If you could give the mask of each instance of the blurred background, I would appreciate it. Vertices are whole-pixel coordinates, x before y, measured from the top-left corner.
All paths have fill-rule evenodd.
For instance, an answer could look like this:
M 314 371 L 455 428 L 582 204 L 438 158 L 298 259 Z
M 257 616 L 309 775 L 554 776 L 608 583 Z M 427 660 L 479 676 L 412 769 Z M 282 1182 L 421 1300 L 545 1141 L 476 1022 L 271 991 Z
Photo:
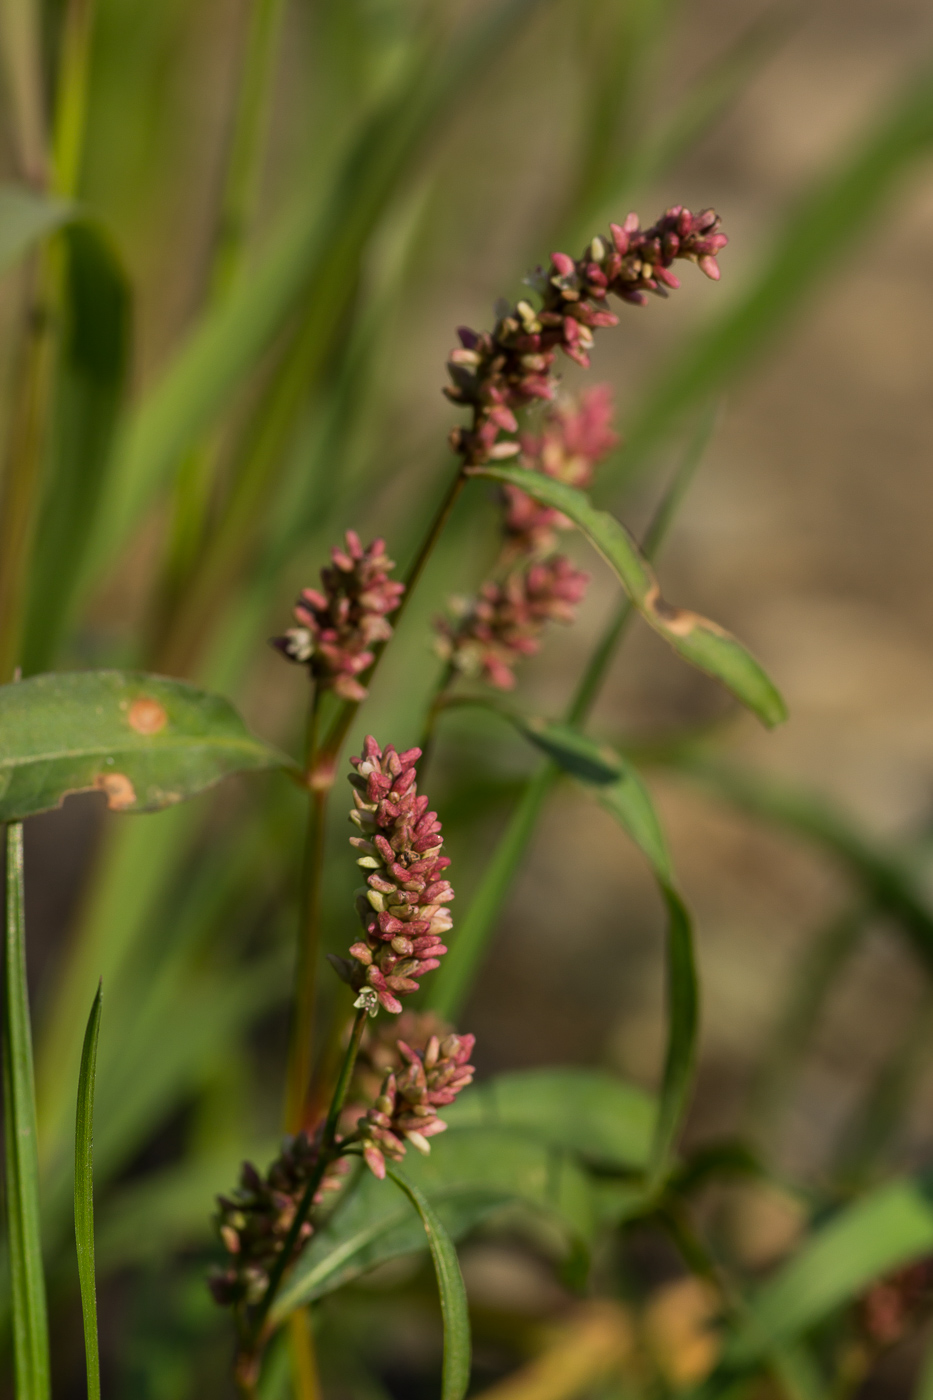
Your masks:
M 600 475 L 596 497 L 640 529 L 705 413 L 716 426 L 658 566 L 666 596 L 726 625 L 753 648 L 788 699 L 790 722 L 768 734 L 637 624 L 615 664 L 590 729 L 644 757 L 697 925 L 704 994 L 700 1079 L 688 1131 L 693 1142 L 753 1129 L 782 1174 L 808 1188 L 929 1163 L 933 1148 L 933 999 L 911 929 L 872 884 L 871 852 L 908 863 L 916 890 L 933 892 L 933 607 L 929 467 L 933 433 L 933 116 L 933 13 L 918 0 L 823 0 L 805 7 L 710 0 L 489 0 L 482 6 L 419 0 L 96 2 L 90 55 L 87 124 L 78 192 L 103 227 L 131 313 L 130 352 L 110 387 L 119 403 L 84 464 L 68 464 L 67 404 L 57 399 L 32 597 L 27 669 L 126 664 L 189 677 L 233 696 L 261 735 L 296 749 L 307 681 L 265 646 L 347 527 L 382 536 L 404 566 L 452 471 L 445 437 L 459 416 L 440 394 L 456 325 L 490 326 L 496 297 L 517 297 L 525 270 L 636 209 L 646 226 L 671 204 L 717 208 L 730 239 L 716 287 L 692 271 L 670 301 L 621 309 L 621 327 L 600 335 L 588 381 L 613 385 L 624 448 Z M 277 1132 L 302 812 L 299 795 L 269 776 L 135 824 L 85 796 L 27 824 L 27 890 L 46 1189 L 58 1214 L 74 1062 L 90 986 L 105 975 L 100 1098 L 102 1309 L 108 1394 L 157 1400 L 226 1393 L 226 1327 L 204 1290 L 211 1202 L 247 1151 L 269 1155 Z M 584 793 L 566 786 L 551 800 L 464 1015 L 482 1074 L 546 1063 L 600 1064 L 654 1088 L 663 1052 L 661 903 L 639 856 Z M 413 744 L 438 670 L 429 624 L 451 593 L 473 590 L 496 557 L 496 505 L 475 486 L 460 503 L 353 734 Z M 446 824 L 461 915 L 533 759 L 495 721 L 467 711 L 444 718 L 429 788 Z M 522 1352 L 514 1319 L 558 1316 L 567 1296 L 535 1256 L 484 1240 L 465 1247 L 465 1271 L 478 1316 L 501 1319 L 481 1336 L 479 1379 L 495 1380 Z M 333 1394 L 431 1395 L 438 1340 L 427 1281 L 418 1273 L 388 1277 L 381 1297 L 422 1299 L 384 1320 L 372 1368 L 333 1362 Z M 520 678 L 520 702 L 533 713 L 557 714 L 616 601 L 608 571 L 573 540 L 594 581 L 576 627 L 555 630 Z M 733 1193 L 722 1227 L 752 1269 L 778 1258 L 798 1228 L 795 1199 L 759 1190 Z M 244 228 L 220 220 L 248 54 L 269 51 Z M 1 162 L 7 181 L 28 179 L 28 49 L 10 0 Z M 27 260 L 0 281 L 0 369 L 5 423 L 13 420 L 36 270 Z M 59 1304 L 57 1393 L 82 1395 L 80 1334 L 61 1226 L 48 1240 Z M 328 870 L 329 947 L 346 947 L 353 876 L 338 792 Z M 750 780 L 737 788 L 679 763 L 673 737 L 700 733 Z M 351 1338 L 369 1317 L 374 1285 L 330 1313 L 330 1336 Z M 66 5 L 42 8 L 40 77 L 48 92 Z M 70 574 L 57 572 L 57 534 L 72 521 L 86 543 Z M 73 513 L 55 525 L 56 472 L 80 471 Z

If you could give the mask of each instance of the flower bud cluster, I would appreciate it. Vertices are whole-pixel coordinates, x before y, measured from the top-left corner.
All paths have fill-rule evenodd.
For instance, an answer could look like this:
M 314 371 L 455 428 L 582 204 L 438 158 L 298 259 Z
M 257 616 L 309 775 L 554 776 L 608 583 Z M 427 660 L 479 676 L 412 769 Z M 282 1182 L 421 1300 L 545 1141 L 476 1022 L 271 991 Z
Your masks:
M 320 1148 L 319 1134 L 313 1140 L 304 1132 L 286 1139 L 281 1153 L 263 1177 L 250 1162 L 243 1163 L 239 1188 L 229 1196 L 218 1196 L 217 1228 L 228 1257 L 226 1266 L 213 1272 L 209 1281 L 214 1298 L 222 1306 L 257 1303 L 265 1293 L 271 1269 L 282 1251 L 297 1210 L 318 1160 Z M 318 1204 L 327 1192 L 336 1189 L 350 1166 L 345 1159 L 337 1158 L 328 1167 L 313 1200 Z M 296 1255 L 312 1235 L 312 1225 L 306 1221 L 301 1227 L 295 1249 Z
M 368 693 L 357 677 L 374 662 L 373 645 L 387 641 L 393 633 L 388 617 L 398 608 L 405 585 L 388 577 L 395 564 L 386 554 L 384 540 L 376 539 L 365 551 L 355 531 L 346 532 L 345 548 L 332 548 L 332 565 L 321 570 L 322 589 L 304 588 L 293 612 L 298 625 L 271 643 L 293 662 L 307 665 L 317 684 L 333 689 L 341 699 L 359 702 Z
M 460 1091 L 472 1081 L 475 1068 L 468 1063 L 475 1041 L 474 1036 L 450 1034 L 441 1039 L 433 1033 L 423 1049 L 414 1049 L 402 1040 L 396 1041 L 402 1068 L 388 1071 L 375 1104 L 358 1121 L 357 1130 L 367 1165 L 378 1178 L 385 1178 L 385 1157 L 397 1161 L 403 1159 L 408 1143 L 425 1155 L 430 1151 L 429 1139 L 446 1130 L 447 1125 L 437 1114 L 437 1109 L 453 1102 Z
M 637 216 L 631 213 L 622 225 L 610 224 L 610 238 L 594 237 L 580 258 L 554 252 L 548 270 L 540 269 L 529 281 L 542 300 L 537 310 L 525 299 L 499 317 L 492 332 L 477 332 L 463 327 L 458 332 L 461 344 L 449 357 L 448 370 L 452 383 L 444 390 L 450 399 L 473 408 L 473 426 L 455 430 L 450 442 L 468 466 L 517 455 L 521 446 L 514 440 L 499 440 L 499 434 L 517 432 L 516 412 L 536 400 L 553 400 L 556 384 L 553 366 L 558 348 L 587 369 L 595 329 L 617 325 L 618 319 L 607 302 L 610 294 L 630 303 L 645 304 L 649 292 L 663 297 L 680 283 L 670 267 L 678 259 L 693 260 L 708 277 L 719 279 L 717 255 L 727 242 L 713 209 L 695 215 L 681 206 L 672 206 L 652 228 L 641 230 Z
M 453 925 L 447 906 L 455 895 L 449 882 L 440 876 L 451 862 L 442 853 L 441 825 L 435 812 L 428 810 L 428 797 L 417 795 L 416 768 L 420 748 L 399 753 L 390 745 L 383 751 L 371 735 L 365 741 L 363 757 L 350 759 L 355 771 L 350 776 L 355 806 L 349 817 L 362 832 L 350 842 L 361 852 L 358 864 L 367 872 L 367 888 L 358 892 L 357 907 L 366 935 L 348 950 L 356 963 L 345 968 L 348 979 L 359 994 L 356 1005 L 376 1014 L 380 1004 L 391 1013 L 403 1010 L 398 997 L 418 990 L 418 978 L 439 966 L 439 959 L 447 950 L 442 940 Z
M 589 575 L 575 568 L 565 556 L 557 555 L 511 571 L 502 582 L 486 581 L 475 598 L 460 606 L 461 615 L 455 622 L 440 617 L 435 624 L 438 632 L 437 648 L 441 656 L 466 675 L 479 676 L 501 690 L 511 690 L 516 684 L 514 668 L 518 661 L 539 651 L 541 634 L 549 621 L 572 622 L 589 580 Z
M 620 438 L 611 428 L 614 411 L 611 387 L 606 384 L 597 384 L 574 399 L 558 404 L 547 413 L 540 433 L 522 435 L 520 465 L 529 470 L 535 470 L 575 487 L 585 489 L 591 484 L 595 468 L 618 444 Z M 571 522 L 556 509 L 539 504 L 518 487 L 508 484 L 503 489 L 506 508 L 504 523 L 508 556 L 538 555 L 552 549 L 556 542 L 556 531 L 571 528 Z

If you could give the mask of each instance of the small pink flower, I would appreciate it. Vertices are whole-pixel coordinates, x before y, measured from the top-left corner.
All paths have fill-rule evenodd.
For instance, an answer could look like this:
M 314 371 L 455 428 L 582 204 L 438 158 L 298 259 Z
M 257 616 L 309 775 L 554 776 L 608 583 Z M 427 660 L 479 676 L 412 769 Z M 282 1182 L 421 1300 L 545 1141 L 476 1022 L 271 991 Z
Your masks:
M 577 401 L 571 400 L 548 411 L 541 434 L 525 434 L 521 440 L 521 465 L 585 490 L 591 483 L 595 468 L 618 444 L 618 437 L 611 427 L 614 412 L 610 385 L 599 384 L 584 392 Z M 519 488 L 507 484 L 503 489 L 507 507 L 504 525 L 510 555 L 540 552 L 554 547 L 556 530 L 571 528 L 571 522 L 556 509 L 540 505 Z
M 475 1067 L 468 1063 L 475 1041 L 475 1036 L 450 1034 L 441 1039 L 432 1033 L 424 1047 L 415 1049 L 402 1040 L 396 1041 L 400 1068 L 387 1074 L 375 1105 L 358 1119 L 357 1129 L 367 1164 L 378 1178 L 385 1177 L 385 1157 L 401 1161 L 409 1144 L 425 1155 L 430 1152 L 430 1138 L 446 1130 L 447 1125 L 437 1114 L 437 1108 L 453 1103 L 458 1093 L 472 1081 Z
M 213 1272 L 208 1282 L 216 1301 L 223 1306 L 257 1303 L 265 1293 L 272 1267 L 283 1249 L 297 1209 L 318 1160 L 321 1136 L 319 1132 L 312 1137 L 304 1132 L 285 1140 L 281 1154 L 272 1164 L 263 1178 L 250 1162 L 243 1163 L 239 1187 L 229 1196 L 218 1197 L 217 1229 L 228 1256 L 227 1266 Z M 314 1200 L 318 1204 L 326 1192 L 336 1190 L 350 1167 L 346 1160 L 338 1158 L 328 1166 Z M 303 1247 L 313 1234 L 313 1226 L 306 1221 L 299 1232 L 298 1248 Z
M 355 531 L 346 532 L 346 549 L 332 548 L 332 565 L 321 570 L 322 589 L 305 588 L 297 601 L 294 614 L 298 626 L 271 640 L 273 645 L 292 661 L 307 665 L 317 684 L 330 688 L 342 699 L 360 702 L 368 693 L 357 677 L 374 662 L 373 646 L 388 640 L 393 635 L 389 615 L 398 608 L 405 585 L 388 577 L 395 565 L 385 552 L 384 540 L 376 539 L 365 551 Z
M 575 569 L 565 556 L 557 555 L 544 560 L 531 562 L 510 572 L 502 583 L 487 581 L 456 623 L 443 618 L 435 623 L 439 634 L 438 649 L 443 658 L 467 675 L 479 675 L 498 689 L 511 690 L 515 684 L 514 666 L 520 660 L 539 651 L 541 632 L 549 621 L 572 622 L 589 580 L 589 575 Z
M 632 304 L 644 304 L 649 294 L 665 296 L 680 283 L 669 267 L 676 260 L 693 260 L 708 277 L 719 279 L 718 252 L 728 243 L 713 209 L 695 215 L 681 206 L 673 206 L 649 229 L 641 230 L 637 216 L 631 213 L 622 225 L 610 224 L 610 241 L 595 236 L 579 259 L 555 251 L 546 271 L 539 268 L 532 282 L 542 301 L 539 309 L 522 299 L 498 320 L 493 331 L 480 333 L 462 327 L 459 331 L 461 344 L 448 358 L 450 382 L 445 391 L 451 400 L 473 408 L 473 426 L 454 430 L 450 443 L 468 465 L 477 465 L 514 451 L 514 441 L 500 441 L 499 432 L 513 433 L 514 413 L 536 400 L 553 401 L 557 382 L 553 364 L 559 349 L 586 369 L 595 330 L 617 324 L 618 319 L 608 302 L 610 295 Z
M 448 904 L 454 899 L 453 888 L 442 875 L 451 862 L 442 852 L 441 826 L 436 813 L 428 810 L 428 797 L 417 795 L 416 764 L 421 752 L 417 747 L 399 754 L 391 744 L 383 751 L 370 735 L 365 741 L 363 757 L 351 759 L 354 809 L 349 816 L 362 833 L 350 841 L 361 853 L 358 863 L 367 873 L 367 887 L 357 895 L 357 906 L 366 936 L 349 949 L 355 965 L 337 966 L 359 994 L 356 1004 L 376 1014 L 379 1005 L 395 1015 L 403 1010 L 399 998 L 419 989 L 418 978 L 439 966 L 439 959 L 447 950 L 442 940 L 453 926 Z

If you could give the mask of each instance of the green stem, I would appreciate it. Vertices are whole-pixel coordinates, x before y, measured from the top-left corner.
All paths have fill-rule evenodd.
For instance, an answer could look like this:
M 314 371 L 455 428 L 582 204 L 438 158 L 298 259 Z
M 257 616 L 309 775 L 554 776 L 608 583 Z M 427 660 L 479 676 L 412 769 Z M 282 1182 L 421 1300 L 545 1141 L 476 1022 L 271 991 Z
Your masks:
M 546 800 L 562 770 L 549 760 L 529 780 L 457 934 L 456 941 L 434 980 L 427 1005 L 449 1020 L 456 1020 L 481 964 L 503 904 L 529 844 Z M 566 711 L 565 722 L 580 727 L 588 718 L 634 612 L 628 599 L 623 600 L 591 656 L 585 672 Z M 642 550 L 649 559 L 656 555 L 707 445 L 715 420 L 713 411 L 705 415 L 668 490 L 663 496 L 645 534 Z
M 95 6 L 93 0 L 69 0 L 65 13 L 61 39 L 61 55 L 56 100 L 52 161 L 52 186 L 55 193 L 64 198 L 72 198 L 78 189 L 85 134 L 91 43 Z
M 6 914 L 4 960 L 3 1070 L 7 1233 L 10 1264 L 16 1394 L 19 1400 L 48 1400 L 50 1393 L 50 1364 L 46 1298 L 43 1271 L 38 1188 L 38 1162 L 32 1044 L 26 972 L 22 824 L 13 822 L 6 826 Z
M 339 1153 L 335 1146 L 337 1128 L 351 1080 L 368 1014 L 365 1009 L 359 1009 L 354 1020 L 350 1041 L 345 1054 L 326 1120 L 317 1161 L 302 1196 L 281 1252 L 270 1274 L 269 1284 L 255 1311 L 252 1324 L 252 1333 L 254 1349 L 262 1336 L 265 1321 L 286 1270 L 291 1262 L 301 1230 L 309 1214 L 327 1168 Z

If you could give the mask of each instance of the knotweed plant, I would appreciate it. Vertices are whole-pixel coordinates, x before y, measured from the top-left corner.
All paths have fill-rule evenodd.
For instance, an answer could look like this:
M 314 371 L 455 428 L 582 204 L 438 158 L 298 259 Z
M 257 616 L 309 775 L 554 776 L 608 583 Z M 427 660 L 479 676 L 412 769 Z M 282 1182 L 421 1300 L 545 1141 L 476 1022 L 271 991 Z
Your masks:
M 92 671 L 33 676 L 0 688 L 0 720 L 15 752 L 0 797 L 8 832 L 5 1040 L 8 1215 L 17 1395 L 47 1400 L 48 1346 L 35 1188 L 37 1169 L 23 935 L 21 820 L 82 788 L 103 792 L 111 810 L 145 812 L 181 801 L 237 770 L 281 768 L 308 802 L 280 1148 L 244 1165 L 217 1198 L 210 1294 L 230 1318 L 231 1377 L 245 1400 L 268 1394 L 284 1356 L 302 1397 L 319 1394 L 310 1306 L 383 1261 L 430 1248 L 445 1324 L 441 1400 L 463 1400 L 470 1378 L 469 1316 L 454 1241 L 505 1208 L 509 1222 L 548 1219 L 547 1239 L 562 1239 L 565 1281 L 596 1292 L 568 1333 L 576 1380 L 553 1395 L 564 1400 L 603 1377 L 607 1356 L 638 1394 L 657 1394 L 671 1379 L 708 1380 L 713 1396 L 756 1381 L 768 1367 L 790 1376 L 777 1303 L 773 1334 L 738 1301 L 739 1291 L 694 1228 L 690 1194 L 710 1176 L 760 1168 L 750 1153 L 733 1145 L 684 1161 L 679 1140 L 692 1086 L 699 1009 L 691 925 L 649 791 L 627 755 L 591 738 L 585 726 L 609 664 L 635 611 L 684 659 L 715 678 L 767 726 L 784 718 L 782 699 L 749 651 L 714 622 L 665 602 L 650 564 L 693 461 L 671 483 L 640 547 L 621 523 L 590 500 L 619 445 L 610 384 L 569 392 L 559 378 L 560 355 L 588 370 L 596 332 L 617 327 L 619 303 L 640 306 L 679 287 L 675 264 L 690 261 L 715 282 L 725 241 L 716 213 L 673 207 L 646 230 L 634 214 L 591 239 L 579 258 L 558 252 L 528 279 L 529 295 L 500 310 L 491 331 L 462 330 L 448 363 L 447 398 L 469 415 L 449 436 L 455 464 L 442 501 L 404 576 L 397 576 L 392 543 L 347 529 L 272 647 L 308 677 L 305 750 L 295 762 L 250 733 L 228 702 L 185 683 L 146 672 Z M 475 1037 L 459 1025 L 462 1008 L 545 798 L 559 775 L 571 776 L 604 805 L 650 863 L 666 910 L 668 1044 L 656 1100 L 583 1069 L 520 1075 L 473 1086 Z M 547 759 L 525 789 L 461 919 L 440 817 L 423 788 L 429 750 L 442 741 L 444 715 L 455 705 L 480 706 Z M 496 560 L 470 596 L 452 599 L 422 640 L 422 669 L 436 677 L 426 701 L 411 704 L 404 731 L 424 734 L 420 747 L 404 747 L 401 734 L 365 734 L 358 755 L 344 759 L 344 744 L 430 556 L 441 547 L 454 504 L 473 479 L 495 492 L 499 512 Z M 839 1346 L 839 1374 L 857 1378 L 923 1321 L 930 1267 L 915 1260 L 933 1238 L 933 1214 L 903 1200 L 874 1207 L 895 1245 L 872 1244 L 874 1266 L 855 1268 L 849 1342 Z M 633 1220 L 665 1228 L 694 1276 L 690 1306 L 708 1329 L 686 1370 L 654 1352 L 657 1315 L 632 1315 L 617 1301 L 623 1284 L 602 1265 L 587 1279 L 587 1261 L 597 1228 L 617 1235 Z M 576 620 L 590 578 L 560 547 L 574 530 L 598 551 L 621 586 L 621 603 L 583 672 L 565 714 L 546 717 L 519 700 L 523 662 Z M 80 1063 L 74 1210 L 91 1396 L 98 1396 L 91 1136 L 101 998 L 97 993 Z M 324 897 L 333 788 L 340 780 L 350 829 L 342 860 L 358 871 L 359 887 L 336 918 Z M 805 1302 L 802 1327 L 822 1320 L 819 1303 Z

